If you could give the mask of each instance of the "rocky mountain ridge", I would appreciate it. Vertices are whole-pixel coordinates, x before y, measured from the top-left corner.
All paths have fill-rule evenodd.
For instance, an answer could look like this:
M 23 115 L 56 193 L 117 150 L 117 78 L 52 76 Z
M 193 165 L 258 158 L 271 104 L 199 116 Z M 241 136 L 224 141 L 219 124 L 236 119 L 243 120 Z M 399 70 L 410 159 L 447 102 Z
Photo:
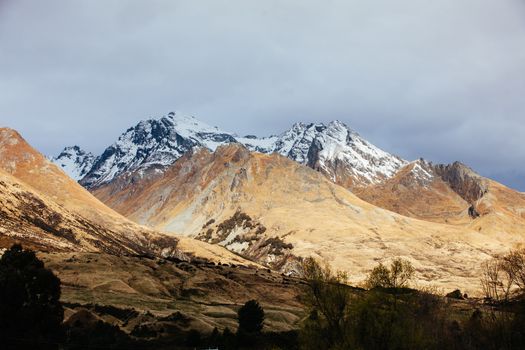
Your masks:
M 252 151 L 263 153 L 278 153 L 300 163 L 322 172 L 333 181 L 349 188 L 368 185 L 379 182 L 392 176 L 407 162 L 376 147 L 340 121 L 333 121 L 327 124 L 320 123 L 314 124 L 296 123 L 288 130 L 277 136 L 259 138 L 255 136 L 240 137 L 232 133 L 228 133 L 199 121 L 193 117 L 172 112 L 164 117 L 142 121 L 122 134 L 117 141 L 91 162 L 73 162 L 69 160 L 72 156 L 64 157 L 70 148 L 67 148 L 58 156 L 52 160 L 87 188 L 92 189 L 107 183 L 124 174 L 133 172 L 136 176 L 142 172 L 153 173 L 162 173 L 165 169 L 190 150 L 203 147 L 213 151 L 220 145 L 231 143 L 240 143 Z

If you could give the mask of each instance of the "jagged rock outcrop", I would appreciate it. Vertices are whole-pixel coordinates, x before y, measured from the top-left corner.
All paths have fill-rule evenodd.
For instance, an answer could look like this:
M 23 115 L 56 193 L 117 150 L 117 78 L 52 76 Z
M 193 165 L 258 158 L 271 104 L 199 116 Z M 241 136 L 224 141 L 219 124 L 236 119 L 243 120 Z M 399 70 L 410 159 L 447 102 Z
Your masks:
M 278 136 L 274 136 L 257 140 L 238 139 L 251 150 L 266 153 L 278 153 L 300 163 L 319 171 L 336 183 L 348 188 L 353 188 L 366 186 L 380 182 L 392 176 L 403 166 L 408 162 L 384 151 L 373 145 L 343 123 L 339 121 L 332 121 L 326 125 L 321 123 L 315 124 L 295 123 L 291 129 Z
M 438 175 L 451 186 L 452 189 L 466 201 L 472 204 L 481 198 L 488 190 L 488 185 L 484 179 L 467 166 L 459 162 L 455 162 L 448 165 L 435 165 L 434 168 L 437 175 Z
M 192 117 L 175 115 L 175 113 L 170 113 L 165 117 L 143 121 L 134 127 L 130 128 L 112 145 L 107 148 L 95 161 L 92 167 L 80 183 L 87 188 L 93 188 L 108 182 L 125 173 L 135 171 L 156 171 L 161 172 L 187 152 L 197 147 L 207 147 L 214 150 L 217 145 L 236 141 L 232 136 L 198 121 Z
M 464 199 L 444 180 L 436 173 L 434 165 L 422 159 L 407 164 L 392 177 L 378 184 L 354 190 L 359 197 L 370 203 L 406 216 L 434 222 L 464 224 L 469 222 L 468 209 L 471 204 Z

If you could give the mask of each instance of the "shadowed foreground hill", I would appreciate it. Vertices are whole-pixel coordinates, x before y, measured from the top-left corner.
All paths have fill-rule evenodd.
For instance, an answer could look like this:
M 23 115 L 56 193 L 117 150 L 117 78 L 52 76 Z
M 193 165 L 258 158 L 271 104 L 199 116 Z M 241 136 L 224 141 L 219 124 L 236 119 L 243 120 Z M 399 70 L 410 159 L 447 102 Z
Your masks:
M 195 329 L 209 334 L 216 327 L 223 329 L 228 326 L 234 332 L 237 326 L 237 310 L 245 302 L 252 299 L 258 299 L 265 309 L 266 315 L 265 329 L 282 331 L 298 328 L 300 319 L 304 316 L 304 306 L 299 300 L 301 281 L 259 268 L 225 264 L 216 264 L 196 259 L 191 262 L 131 257 L 123 257 L 94 253 L 53 253 L 51 254 L 39 254 L 48 268 L 52 269 L 62 281 L 62 301 L 73 310 L 82 306 L 100 314 L 106 321 L 118 325 L 127 331 L 150 329 L 157 333 L 169 332 L 169 324 L 184 330 Z M 95 305 L 110 305 L 114 308 L 128 311 L 117 317 L 111 314 L 111 308 L 94 308 Z M 71 309 L 66 313 L 66 320 L 71 314 Z

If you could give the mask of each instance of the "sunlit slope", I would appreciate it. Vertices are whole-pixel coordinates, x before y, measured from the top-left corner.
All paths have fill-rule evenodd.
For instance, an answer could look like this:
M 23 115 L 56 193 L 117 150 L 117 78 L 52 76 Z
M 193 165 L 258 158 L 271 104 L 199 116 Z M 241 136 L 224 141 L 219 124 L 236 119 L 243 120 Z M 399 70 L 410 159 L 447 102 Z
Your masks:
M 358 198 L 347 190 L 331 182 L 318 172 L 278 155 L 266 155 L 249 152 L 240 145 L 221 146 L 214 154 L 204 149 L 185 156 L 174 164 L 164 175 L 154 176 L 135 174 L 133 181 L 116 181 L 95 191 L 95 195 L 114 209 L 137 222 L 168 232 L 178 232 L 223 245 L 236 252 L 256 258 L 260 263 L 275 264 L 279 260 L 289 260 L 291 256 L 315 256 L 330 263 L 333 267 L 349 271 L 352 281 L 361 281 L 368 270 L 378 262 L 398 255 L 412 260 L 419 272 L 420 281 L 446 286 L 454 285 L 475 287 L 478 283 L 478 263 L 493 253 L 507 249 L 511 245 L 473 229 L 412 219 L 374 206 Z M 244 213 L 251 219 L 236 224 L 231 220 L 237 211 Z M 271 244 L 269 238 L 278 238 L 282 243 L 279 255 Z M 278 266 L 291 268 L 287 261 Z M 256 230 L 263 225 L 264 230 Z
M 4 128 L 0 130 L 0 199 L 1 207 L 0 240 L 1 246 L 6 247 L 15 242 L 19 242 L 37 249 L 56 251 L 100 251 L 118 254 L 151 254 L 185 256 L 192 255 L 218 262 L 244 264 L 253 264 L 221 247 L 185 238 L 180 246 L 178 237 L 164 235 L 143 226 L 138 225 L 106 206 L 33 148 L 15 130 Z
M 176 253 L 177 239 L 159 234 L 148 228 L 137 225 L 107 207 L 69 177 L 28 144 L 17 132 L 3 127 L 0 131 L 0 177 L 2 184 L 0 199 L 3 205 L 2 210 L 3 219 L 0 225 L 3 235 L 4 245 L 8 245 L 14 241 L 19 241 L 28 245 L 49 250 L 90 251 L 101 251 L 119 254 L 154 254 L 171 255 Z

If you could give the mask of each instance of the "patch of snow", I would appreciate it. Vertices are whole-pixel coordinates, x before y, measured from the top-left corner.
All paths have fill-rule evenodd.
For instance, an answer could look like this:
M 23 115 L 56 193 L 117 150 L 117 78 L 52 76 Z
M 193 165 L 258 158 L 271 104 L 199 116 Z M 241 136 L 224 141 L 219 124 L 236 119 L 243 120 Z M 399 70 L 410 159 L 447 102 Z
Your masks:
M 236 253 L 241 253 L 247 249 L 248 249 L 250 245 L 249 242 L 233 242 L 225 246 L 227 249 Z
M 423 159 L 419 159 L 411 163 L 412 167 L 411 172 L 415 179 L 421 184 L 425 186 L 429 185 L 435 178 L 435 176 L 431 169 L 431 165 Z

